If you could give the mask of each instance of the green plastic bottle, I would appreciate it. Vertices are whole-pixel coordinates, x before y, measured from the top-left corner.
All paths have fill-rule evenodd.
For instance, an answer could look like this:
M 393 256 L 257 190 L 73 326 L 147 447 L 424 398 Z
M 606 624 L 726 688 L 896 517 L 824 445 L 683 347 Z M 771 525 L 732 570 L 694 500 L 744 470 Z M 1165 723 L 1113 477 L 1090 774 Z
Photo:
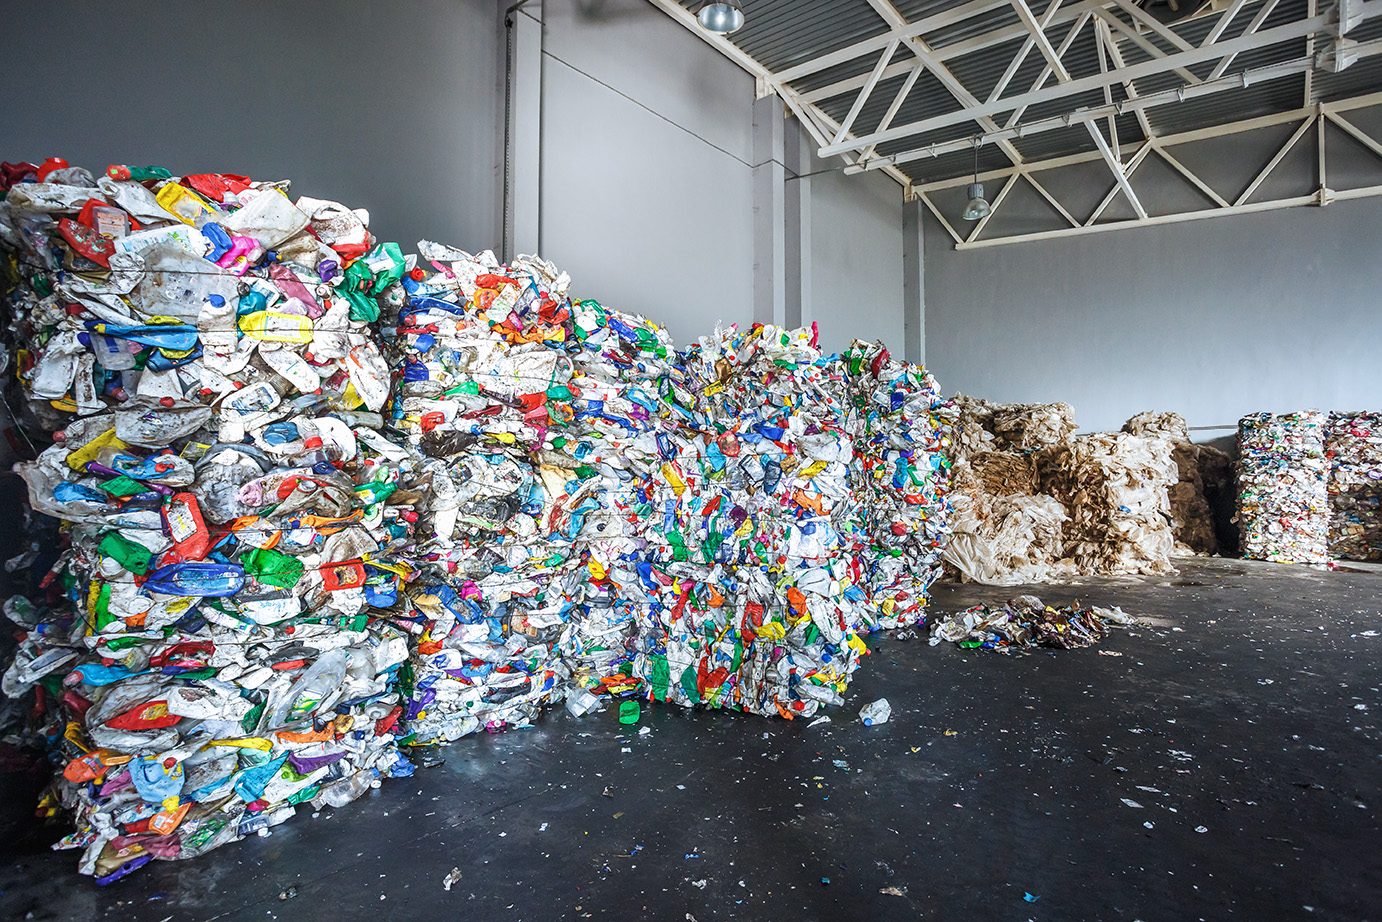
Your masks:
M 145 575 L 151 566 L 153 554 L 150 549 L 139 543 L 124 537 L 113 531 L 106 534 L 101 540 L 98 546 L 99 553 L 120 563 L 126 570 L 139 575 Z

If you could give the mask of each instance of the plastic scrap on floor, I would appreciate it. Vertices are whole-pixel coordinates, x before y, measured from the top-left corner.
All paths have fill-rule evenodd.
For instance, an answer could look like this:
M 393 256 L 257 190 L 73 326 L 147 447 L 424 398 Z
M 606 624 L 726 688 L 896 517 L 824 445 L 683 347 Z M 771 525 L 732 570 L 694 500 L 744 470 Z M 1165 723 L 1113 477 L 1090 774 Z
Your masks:
M 1239 423 L 1238 515 L 1244 558 L 1323 565 L 1329 558 L 1329 502 L 1328 485 L 1329 463 L 1325 456 L 1326 414 L 1314 409 L 1291 414 L 1258 413 L 1245 416 Z
M 289 193 L 290 185 L 223 173 L 176 177 L 163 168 L 114 166 L 98 177 L 79 168 L 6 165 L 0 215 L 11 323 L 4 343 L 20 384 L 18 419 L 37 447 L 23 467 L 37 536 L 28 554 L 35 585 L 4 604 L 24 638 L 2 681 L 6 696 L 32 695 L 61 774 L 43 808 L 74 813 L 77 828 L 60 846 L 83 849 L 80 870 L 111 883 L 152 859 L 187 858 L 288 820 L 300 804 L 343 806 L 387 777 L 407 775 L 439 744 L 479 731 L 527 725 L 560 700 L 575 717 L 617 701 L 618 720 L 635 724 L 647 699 L 792 718 L 841 702 L 869 631 L 920 624 L 949 530 L 949 440 L 954 412 L 924 369 L 894 360 L 882 345 L 856 342 L 843 357 L 821 354 L 813 331 L 763 326 L 717 331 L 681 353 L 654 322 L 569 296 L 570 278 L 536 256 L 507 263 L 423 240 L 416 257 L 370 235 L 366 211 Z
M 1036 596 L 1022 595 L 996 607 L 981 604 L 947 616 L 937 616 L 932 625 L 929 643 L 934 646 L 942 642 L 954 643 L 961 647 L 989 649 L 1004 653 L 1020 652 L 1035 647 L 1073 649 L 1090 646 L 1101 641 L 1112 627 L 1130 625 L 1134 620 L 1119 608 L 1086 607 L 1078 603 L 1058 608 L 1047 606 Z

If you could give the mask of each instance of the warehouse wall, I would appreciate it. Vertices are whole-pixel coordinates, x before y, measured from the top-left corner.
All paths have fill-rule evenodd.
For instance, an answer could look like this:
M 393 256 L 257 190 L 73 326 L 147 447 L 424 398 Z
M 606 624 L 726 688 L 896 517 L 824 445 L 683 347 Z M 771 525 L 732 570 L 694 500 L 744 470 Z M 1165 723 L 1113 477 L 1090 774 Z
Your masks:
M 541 252 L 573 275 L 575 294 L 594 298 L 611 307 L 641 313 L 666 325 L 679 345 L 712 331 L 716 321 L 751 323 L 754 254 L 752 232 L 752 77 L 644 0 L 548 0 L 543 6 L 541 225 Z
M 870 341 L 882 339 L 899 358 L 904 353 L 903 276 L 903 193 L 898 183 L 880 172 L 848 176 L 839 169 L 839 161 L 823 162 L 813 155 L 810 175 L 811 252 L 810 275 L 811 318 L 819 323 L 821 348 L 826 352 L 844 350 L 854 338 Z
M 1127 417 L 1147 408 L 1182 412 L 1192 426 L 1233 425 L 1246 412 L 1261 410 L 1352 409 L 1376 405 L 1382 392 L 1382 329 L 1376 322 L 1382 265 L 1376 256 L 1382 224 L 1382 199 L 1374 198 L 1099 234 L 960 251 L 929 213 L 926 226 L 926 338 L 929 364 L 945 388 L 1003 401 L 1066 401 L 1072 405 L 1082 430 L 1118 428 Z M 1331 167 L 1330 186 L 1343 189 L 1376 181 L 1377 160 L 1361 148 Z M 1242 168 L 1252 175 L 1256 154 L 1239 147 L 1202 160 L 1204 170 Z M 1295 182 L 1310 183 L 1312 143 L 1304 147 Z M 1021 211 L 1007 218 L 1012 233 L 1026 229 Z M 1092 188 L 1095 202 L 1105 188 Z
M 28 5 L 5 19 L 4 92 L 0 97 L 4 160 L 39 160 L 56 155 L 96 171 L 111 163 L 166 165 L 175 172 L 235 171 L 259 179 L 293 179 L 295 193 L 335 199 L 371 211 L 373 231 L 410 249 L 423 236 L 478 250 L 498 244 L 502 32 L 496 0 L 416 0 L 385 4 L 367 0 L 242 0 L 236 3 L 66 1 Z
M 712 331 L 717 322 L 747 324 L 753 321 L 753 78 L 645 0 L 548 0 L 543 4 L 541 246 L 544 255 L 571 273 L 575 291 L 622 310 L 638 311 L 665 324 L 680 345 Z M 825 350 L 843 349 L 856 336 L 885 339 L 902 353 L 902 197 L 897 184 L 879 175 L 844 177 L 834 165 L 812 160 L 810 183 L 810 266 L 807 288 Z

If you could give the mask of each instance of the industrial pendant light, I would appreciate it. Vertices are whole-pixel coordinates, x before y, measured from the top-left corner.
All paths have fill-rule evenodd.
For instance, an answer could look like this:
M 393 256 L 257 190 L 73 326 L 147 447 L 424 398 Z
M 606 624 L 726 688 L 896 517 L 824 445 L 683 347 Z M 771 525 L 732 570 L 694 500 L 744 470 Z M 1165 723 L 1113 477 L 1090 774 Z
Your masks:
M 991 206 L 985 198 L 983 185 L 977 181 L 979 141 L 976 137 L 974 145 L 974 182 L 967 187 L 966 195 L 969 200 L 962 215 L 963 220 L 973 221 L 978 220 L 990 214 Z
M 700 26 L 708 31 L 722 35 L 734 32 L 744 25 L 745 17 L 737 0 L 729 0 L 729 2 L 709 2 L 702 6 L 697 14 L 697 20 Z

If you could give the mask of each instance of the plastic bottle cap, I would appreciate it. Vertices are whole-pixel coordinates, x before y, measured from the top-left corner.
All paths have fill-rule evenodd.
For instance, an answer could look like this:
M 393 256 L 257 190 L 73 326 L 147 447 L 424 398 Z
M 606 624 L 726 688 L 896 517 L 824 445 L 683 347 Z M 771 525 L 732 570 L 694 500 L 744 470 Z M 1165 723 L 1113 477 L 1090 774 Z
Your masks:
M 175 404 L 175 400 L 170 396 L 167 396 L 160 398 L 159 404 L 166 408 L 172 408 Z
M 304 446 L 308 449 L 317 449 L 322 447 L 323 443 L 322 438 L 315 436 L 305 439 Z

